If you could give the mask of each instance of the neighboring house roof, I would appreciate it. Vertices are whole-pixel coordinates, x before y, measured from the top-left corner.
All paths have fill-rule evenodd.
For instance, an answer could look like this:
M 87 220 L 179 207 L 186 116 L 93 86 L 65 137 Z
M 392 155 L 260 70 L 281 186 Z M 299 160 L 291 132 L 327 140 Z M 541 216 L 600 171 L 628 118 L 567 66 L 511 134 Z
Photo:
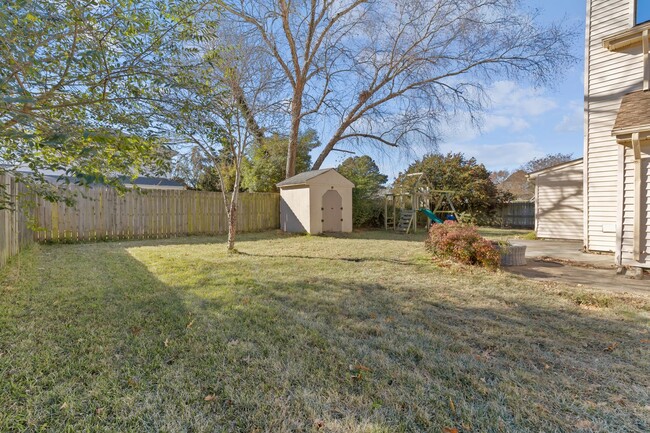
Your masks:
M 185 189 L 185 185 L 177 181 L 165 178 L 139 176 L 132 182 L 130 178 L 126 177 L 122 179 L 123 183 L 128 186 L 133 185 L 143 188 L 180 189 Z M 65 178 L 69 179 L 74 184 L 74 178 L 63 174 L 58 174 L 55 172 L 51 172 L 44 174 L 44 179 L 53 184 L 61 183 Z M 30 174 L 32 171 L 20 170 L 18 172 L 26 174 Z M 89 186 L 97 186 L 100 184 L 93 184 Z
M 566 162 L 549 167 L 529 173 L 528 174 L 529 178 L 533 179 L 542 174 L 561 169 L 581 164 L 583 161 L 583 157 L 578 159 Z
M 640 91 L 624 94 L 616 119 L 613 130 L 613 135 L 644 131 L 650 130 L 650 92 Z
M 135 179 L 135 181 L 125 181 L 126 184 L 133 184 L 140 187 L 155 187 L 178 188 L 183 188 L 186 186 L 181 183 L 177 181 L 165 178 L 153 177 L 146 177 L 140 176 Z
M 346 178 L 338 173 L 334 168 L 329 168 L 327 169 L 314 170 L 301 173 L 292 177 L 286 179 L 275 185 L 278 187 L 294 186 L 303 185 L 308 185 L 311 181 L 319 176 L 329 172 L 335 172 L 338 176 L 352 187 L 355 185 Z
M 511 193 L 515 198 L 515 200 L 522 200 L 527 201 L 534 197 L 534 191 L 529 182 L 526 172 L 523 170 L 518 170 L 513 173 L 505 180 L 496 186 L 499 190 Z

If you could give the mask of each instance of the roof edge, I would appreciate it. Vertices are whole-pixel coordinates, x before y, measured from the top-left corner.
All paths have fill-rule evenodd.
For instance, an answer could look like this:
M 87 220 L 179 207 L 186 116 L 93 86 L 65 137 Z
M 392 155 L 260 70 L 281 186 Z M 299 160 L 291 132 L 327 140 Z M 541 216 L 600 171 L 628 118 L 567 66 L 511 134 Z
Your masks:
M 579 158 L 577 159 L 565 162 L 541 169 L 527 174 L 527 177 L 533 179 L 537 177 L 542 174 L 559 169 L 576 165 L 583 162 L 583 158 Z
M 306 179 L 307 180 L 291 183 L 291 180 L 298 177 L 304 173 L 300 173 L 284 180 L 276 184 L 276 187 L 287 186 L 307 185 L 307 182 L 310 180 L 320 176 L 332 170 L 336 170 L 333 168 L 327 168 L 329 169 L 315 170 L 309 170 L 312 171 L 320 171 L 313 176 Z

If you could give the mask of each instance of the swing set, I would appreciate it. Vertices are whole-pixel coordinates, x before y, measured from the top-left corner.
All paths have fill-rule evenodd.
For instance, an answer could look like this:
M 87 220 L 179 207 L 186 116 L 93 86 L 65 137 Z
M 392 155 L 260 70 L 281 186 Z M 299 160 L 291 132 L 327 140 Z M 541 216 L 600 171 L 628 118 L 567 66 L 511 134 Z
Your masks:
M 405 233 L 416 233 L 418 225 L 418 213 L 424 214 L 428 225 L 436 223 L 440 224 L 447 220 L 458 220 L 458 215 L 452 200 L 455 191 L 447 190 L 437 190 L 432 188 L 431 184 L 423 172 L 406 175 L 400 185 L 394 187 L 392 192 L 385 194 L 385 207 L 384 211 L 385 229 Z M 404 184 L 404 179 L 416 177 L 413 188 L 406 190 Z

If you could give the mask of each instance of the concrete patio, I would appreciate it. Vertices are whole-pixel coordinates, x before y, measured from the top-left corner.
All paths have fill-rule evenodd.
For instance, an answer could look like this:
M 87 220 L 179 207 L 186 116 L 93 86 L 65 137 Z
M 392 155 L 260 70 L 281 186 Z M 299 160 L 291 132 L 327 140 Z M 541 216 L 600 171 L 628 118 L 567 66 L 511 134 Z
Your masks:
M 646 296 L 650 296 L 650 280 L 647 274 L 644 280 L 633 279 L 628 275 L 616 275 L 616 268 L 613 254 L 594 254 L 582 252 L 582 242 L 578 241 L 544 240 L 526 240 L 514 239 L 510 242 L 516 245 L 527 245 L 526 251 L 527 265 L 523 266 L 503 268 L 508 272 L 539 281 L 554 281 L 576 286 L 585 287 L 619 293 L 632 293 Z

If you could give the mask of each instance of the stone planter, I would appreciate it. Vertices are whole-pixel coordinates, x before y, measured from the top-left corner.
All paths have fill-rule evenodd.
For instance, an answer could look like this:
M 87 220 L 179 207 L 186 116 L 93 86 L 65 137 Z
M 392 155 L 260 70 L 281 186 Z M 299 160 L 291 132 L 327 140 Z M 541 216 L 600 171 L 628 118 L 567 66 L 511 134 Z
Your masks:
M 501 266 L 521 266 L 526 265 L 526 257 L 525 259 L 526 245 L 502 245 L 496 244 L 495 247 L 499 250 L 501 258 Z

